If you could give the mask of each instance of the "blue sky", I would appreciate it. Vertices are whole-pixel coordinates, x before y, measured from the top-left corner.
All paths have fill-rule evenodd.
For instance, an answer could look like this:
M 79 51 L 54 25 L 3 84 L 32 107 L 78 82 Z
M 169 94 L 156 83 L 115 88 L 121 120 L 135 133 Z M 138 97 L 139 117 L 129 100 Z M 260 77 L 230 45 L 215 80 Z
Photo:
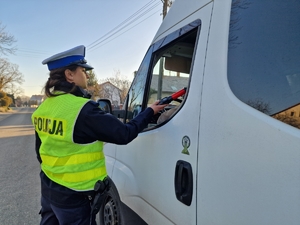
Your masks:
M 13 0 L 7 1 L 1 0 L 0 15 L 0 19 L 2 26 L 6 26 L 5 31 L 14 36 L 17 41 L 15 45 L 18 49 L 15 55 L 9 55 L 5 56 L 10 62 L 19 65 L 19 70 L 24 76 L 25 81 L 22 86 L 25 95 L 30 96 L 34 94 L 41 94 L 42 88 L 48 77 L 49 72 L 47 66 L 40 64 L 43 60 L 57 53 L 74 47 L 80 45 L 86 45 L 86 58 L 89 64 L 93 66 L 98 79 L 102 80 L 108 77 L 113 77 L 118 69 L 124 78 L 131 80 L 133 79 L 133 72 L 137 70 L 162 20 L 162 7 L 163 5 L 161 0 L 110 0 L 106 1 L 102 0 Z

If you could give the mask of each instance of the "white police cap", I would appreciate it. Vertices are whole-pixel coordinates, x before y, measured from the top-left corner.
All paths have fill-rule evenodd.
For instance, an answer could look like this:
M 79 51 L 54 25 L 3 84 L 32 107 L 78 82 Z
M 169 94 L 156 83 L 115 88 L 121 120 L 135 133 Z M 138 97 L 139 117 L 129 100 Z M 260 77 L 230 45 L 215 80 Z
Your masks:
M 47 64 L 49 71 L 60 68 L 73 65 L 77 65 L 89 70 L 93 69 L 94 68 L 89 65 L 88 65 L 86 60 L 84 59 L 85 55 L 85 46 L 81 45 L 71 49 L 54 55 L 46 59 L 41 63 L 43 64 Z

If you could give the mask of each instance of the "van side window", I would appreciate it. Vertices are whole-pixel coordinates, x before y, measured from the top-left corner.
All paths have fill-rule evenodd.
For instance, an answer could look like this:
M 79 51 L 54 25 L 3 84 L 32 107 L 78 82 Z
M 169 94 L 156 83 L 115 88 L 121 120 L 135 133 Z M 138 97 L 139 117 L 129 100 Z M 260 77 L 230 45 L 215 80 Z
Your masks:
M 181 106 L 180 102 L 184 103 L 184 93 L 188 88 L 191 68 L 198 32 L 201 26 L 201 20 L 196 20 L 175 31 L 151 45 L 137 72 L 130 88 L 122 110 L 114 110 L 113 114 L 125 123 L 129 121 L 135 117 L 152 103 L 157 100 L 175 93 L 180 90 L 184 89 L 183 93 L 165 109 L 165 112 L 160 113 L 155 116 L 149 126 L 151 127 L 169 120 Z M 164 114 L 159 120 L 157 118 L 163 114 Z
M 126 120 L 123 122 L 127 122 L 129 121 L 135 117 L 142 111 L 143 99 L 145 91 L 147 76 L 149 68 L 149 65 L 151 61 L 151 57 L 153 49 L 153 46 L 151 46 L 148 51 L 141 64 L 138 71 L 137 72 L 130 88 L 126 99 L 125 102 L 126 103 L 123 108 L 124 109 L 126 110 Z
M 268 0 L 264 1 L 258 0 L 244 0 L 246 1 L 232 0 L 228 49 L 228 82 L 233 92 L 240 100 L 261 112 L 290 125 L 295 127 L 300 128 L 300 118 L 295 116 L 300 113 L 300 65 L 299 61 L 300 57 L 300 31 L 299 27 L 300 15 L 299 11 L 300 7 L 300 1 L 276 1 Z
M 148 91 L 148 98 L 147 105 L 151 104 L 157 100 L 171 95 L 181 90 L 187 90 L 189 84 L 190 74 L 193 57 L 196 42 L 197 32 L 196 28 L 185 35 L 179 38 L 160 49 L 154 53 L 153 60 L 150 87 Z M 170 105 L 165 108 L 165 111 L 160 113 L 156 117 L 149 126 L 160 124 L 168 120 L 174 116 L 181 106 L 184 100 L 185 94 L 183 94 L 177 99 L 171 102 Z

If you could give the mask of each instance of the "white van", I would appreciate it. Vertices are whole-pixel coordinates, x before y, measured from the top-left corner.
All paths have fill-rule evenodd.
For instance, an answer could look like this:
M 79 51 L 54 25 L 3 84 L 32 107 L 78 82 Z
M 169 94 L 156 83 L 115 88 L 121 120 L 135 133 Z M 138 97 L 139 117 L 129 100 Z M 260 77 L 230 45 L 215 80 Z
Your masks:
M 130 89 L 123 110 L 114 113 L 125 123 L 154 101 L 186 88 L 186 93 L 162 112 L 163 119 L 154 118 L 147 128 L 134 140 L 126 146 L 106 144 L 104 148 L 107 162 L 107 170 L 114 183 L 105 207 L 100 211 L 100 218 L 107 224 L 112 224 L 189 225 L 300 225 L 300 14 L 300 0 L 176 0 L 158 30 L 143 60 Z

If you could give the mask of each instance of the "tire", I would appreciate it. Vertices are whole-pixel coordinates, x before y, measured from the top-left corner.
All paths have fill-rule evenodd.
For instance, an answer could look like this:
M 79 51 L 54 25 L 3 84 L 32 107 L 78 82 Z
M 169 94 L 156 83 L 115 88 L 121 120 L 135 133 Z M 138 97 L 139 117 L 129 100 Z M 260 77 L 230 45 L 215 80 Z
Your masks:
M 111 179 L 110 178 L 111 187 L 105 200 L 99 212 L 99 216 L 100 224 L 103 225 L 122 225 L 123 223 L 123 219 L 121 209 L 121 203 L 119 195 L 117 190 Z

